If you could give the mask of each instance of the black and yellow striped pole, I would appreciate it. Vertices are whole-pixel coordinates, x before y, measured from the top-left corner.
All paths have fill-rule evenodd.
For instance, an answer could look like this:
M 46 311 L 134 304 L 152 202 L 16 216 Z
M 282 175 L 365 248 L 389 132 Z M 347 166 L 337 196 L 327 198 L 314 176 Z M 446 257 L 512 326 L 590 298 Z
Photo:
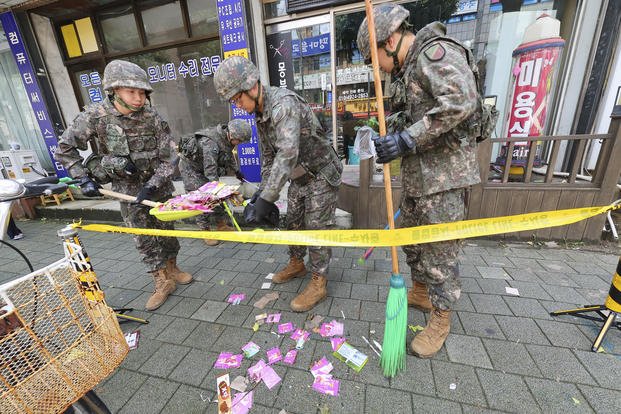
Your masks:
M 592 351 L 596 352 L 599 350 L 604 338 L 610 327 L 614 325 L 621 331 L 621 322 L 615 322 L 617 314 L 621 313 L 621 259 L 620 257 L 610 288 L 609 293 L 604 305 L 596 305 L 568 310 L 555 311 L 550 313 L 551 316 L 566 315 L 568 314 L 583 318 L 601 322 L 604 322 L 592 346 Z M 588 312 L 595 312 L 598 316 L 587 315 Z M 608 315 L 603 312 L 608 310 Z
M 74 269 L 78 274 L 78 280 L 86 298 L 91 301 L 96 302 L 100 302 L 104 300 L 104 293 L 99 284 L 90 259 L 78 235 L 78 230 L 71 226 L 67 226 L 57 231 L 57 235 L 62 239 L 64 247 L 70 255 L 74 253 L 74 249 L 73 245 L 79 246 L 82 250 L 81 252 L 84 259 L 83 264 L 79 266 L 76 262 L 71 262 Z M 144 324 L 150 323 L 144 319 L 125 314 L 125 312 L 134 310 L 131 308 L 125 308 L 117 309 L 113 309 L 117 318 L 137 322 Z

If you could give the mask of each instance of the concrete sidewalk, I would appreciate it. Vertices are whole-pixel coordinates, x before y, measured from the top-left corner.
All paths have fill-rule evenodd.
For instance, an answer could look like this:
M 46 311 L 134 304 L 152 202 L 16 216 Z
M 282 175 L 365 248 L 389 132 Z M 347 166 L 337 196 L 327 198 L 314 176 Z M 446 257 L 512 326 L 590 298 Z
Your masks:
M 604 302 L 618 261 L 618 255 L 593 248 L 539 247 L 478 239 L 467 241 L 460 256 L 463 292 L 452 318 L 452 332 L 439 354 L 429 361 L 407 355 L 407 370 L 390 381 L 382 376 L 378 358 L 363 340 L 362 336 L 382 342 L 390 263 L 387 249 L 377 249 L 364 265 L 357 262 L 364 249 L 335 248 L 329 274 L 328 297 L 311 313 L 344 323 L 346 339 L 370 358 L 359 374 L 332 356 L 330 342 L 314 332 L 292 366 L 279 362 L 272 366 L 283 381 L 270 390 L 261 382 L 254 390 L 253 413 L 317 413 L 318 409 L 332 413 L 471 413 L 478 412 L 561 413 L 621 413 L 621 332 L 613 327 L 606 336 L 601 354 L 589 351 L 601 324 L 571 316 L 550 317 L 550 311 Z M 240 353 L 241 346 L 252 340 L 262 348 L 258 355 L 242 363 L 242 368 L 230 370 L 231 379 L 242 374 L 271 348 L 278 347 L 284 352 L 296 345 L 288 336 L 275 334 L 276 326 L 263 325 L 255 332 L 252 328 L 257 314 L 282 312 L 281 321 L 302 326 L 309 315 L 290 312 L 289 302 L 304 286 L 310 276 L 261 290 L 266 275 L 282 267 L 288 259 L 286 247 L 230 243 L 208 248 L 201 240 L 181 239 L 180 266 L 195 275 L 194 283 L 179 288 L 159 310 L 151 313 L 141 311 L 153 287 L 128 235 L 80 232 L 111 307 L 135 307 L 133 315 L 149 319 L 150 324 L 122 323 L 123 331 L 141 330 L 139 348 L 131 352 L 116 372 L 95 389 L 113 413 L 215 413 L 216 376 L 225 371 L 212 368 L 220 352 Z M 56 232 L 65 223 L 49 219 L 17 222 L 26 238 L 12 243 L 26 253 L 37 269 L 62 256 Z M 313 378 L 308 368 L 324 355 L 334 365 L 333 376 L 341 382 L 339 396 L 322 395 L 312 389 Z M 14 251 L 0 247 L 1 280 L 27 273 L 26 267 Z M 279 292 L 280 298 L 261 311 L 252 304 L 268 292 Z M 425 326 L 426 314 L 409 308 L 408 324 Z M 239 306 L 226 303 L 230 293 L 244 293 L 246 298 Z M 506 287 L 518 289 L 519 296 L 507 294 Z M 401 254 L 401 269 L 408 270 Z M 408 345 L 413 337 L 412 331 L 407 334 Z

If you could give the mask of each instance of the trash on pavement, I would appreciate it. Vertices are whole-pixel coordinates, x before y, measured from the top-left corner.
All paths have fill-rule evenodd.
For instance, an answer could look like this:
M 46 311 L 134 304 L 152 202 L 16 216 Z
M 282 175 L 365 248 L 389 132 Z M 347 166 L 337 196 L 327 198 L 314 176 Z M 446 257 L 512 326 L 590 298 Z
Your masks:
M 243 357 L 243 354 L 235 354 L 222 352 L 219 356 L 214 365 L 214 368 L 219 369 L 223 369 L 240 368 Z
M 259 352 L 260 348 L 257 344 L 251 341 L 245 345 L 241 348 L 246 358 L 250 358 L 255 355 Z
M 231 398 L 229 374 L 220 375 L 216 380 L 218 400 L 218 414 L 231 414 L 231 407 L 232 403 Z
M 368 360 L 368 356 L 355 348 L 348 343 L 344 341 L 337 349 L 333 354 L 335 357 L 344 362 L 351 368 L 358 372 L 364 367 Z

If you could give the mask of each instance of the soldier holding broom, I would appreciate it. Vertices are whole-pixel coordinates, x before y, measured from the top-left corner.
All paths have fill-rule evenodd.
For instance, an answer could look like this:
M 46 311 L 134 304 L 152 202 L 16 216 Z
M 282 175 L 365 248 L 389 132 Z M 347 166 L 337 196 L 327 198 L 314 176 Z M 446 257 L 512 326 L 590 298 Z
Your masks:
M 447 37 L 445 26 L 437 21 L 428 25 L 414 35 L 408 22 L 409 11 L 400 5 L 382 4 L 373 9 L 380 69 L 396 78 L 392 85 L 393 106 L 403 114 L 400 125 L 392 128 L 388 125 L 389 133 L 374 141 L 379 163 L 387 163 L 402 156 L 401 171 L 403 190 L 401 204 L 401 227 L 409 227 L 463 220 L 466 215 L 468 187 L 481 182 L 476 156 L 476 138 L 480 130 L 480 107 L 472 56 L 459 42 Z M 457 259 L 460 243 L 456 240 L 442 242 L 403 246 L 411 270 L 413 287 L 408 293 L 408 304 L 432 313 L 425 329 L 415 337 L 411 344 L 412 351 L 421 358 L 429 358 L 435 355 L 442 346 L 449 332 L 451 311 L 461 292 Z M 359 51 L 365 59 L 370 60 L 369 27 L 366 17 L 358 31 L 357 43 Z

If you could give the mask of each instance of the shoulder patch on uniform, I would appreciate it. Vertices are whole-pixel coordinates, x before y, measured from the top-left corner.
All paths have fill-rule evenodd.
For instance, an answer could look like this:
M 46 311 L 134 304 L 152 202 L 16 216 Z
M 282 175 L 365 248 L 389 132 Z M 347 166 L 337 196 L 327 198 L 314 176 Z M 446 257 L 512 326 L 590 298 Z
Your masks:
M 438 61 L 442 59 L 445 55 L 446 52 L 443 46 L 439 43 L 434 43 L 425 49 L 423 53 L 430 61 Z

